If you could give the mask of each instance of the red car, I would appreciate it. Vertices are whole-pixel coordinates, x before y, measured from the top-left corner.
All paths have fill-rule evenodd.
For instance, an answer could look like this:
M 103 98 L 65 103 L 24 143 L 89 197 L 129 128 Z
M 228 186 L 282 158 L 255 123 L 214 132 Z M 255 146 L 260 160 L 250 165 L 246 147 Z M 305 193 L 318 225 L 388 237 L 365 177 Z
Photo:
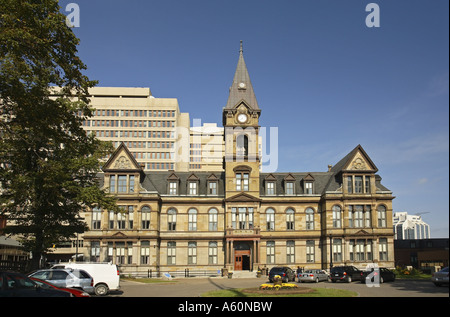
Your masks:
M 30 279 L 37 283 L 39 286 L 45 289 L 55 289 L 64 291 L 69 292 L 74 296 L 77 297 L 90 297 L 90 295 L 84 291 L 72 288 L 64 288 L 58 287 L 46 281 L 39 279 L 31 277 L 30 278 Z

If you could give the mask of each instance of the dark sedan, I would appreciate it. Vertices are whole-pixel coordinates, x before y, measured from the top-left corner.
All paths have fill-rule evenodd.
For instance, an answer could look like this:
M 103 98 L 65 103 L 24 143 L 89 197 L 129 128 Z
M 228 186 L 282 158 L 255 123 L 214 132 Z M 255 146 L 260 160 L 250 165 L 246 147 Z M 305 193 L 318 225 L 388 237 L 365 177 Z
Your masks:
M 386 268 L 380 267 L 375 267 L 377 268 L 372 268 L 366 271 L 361 272 L 361 283 L 377 283 L 381 284 L 388 281 L 395 281 L 395 277 L 396 277 L 395 273 L 390 270 Z
M 278 275 L 279 276 L 280 276 L 282 281 L 286 283 L 290 281 L 295 281 L 295 277 L 296 275 L 294 271 L 290 268 L 288 267 L 274 267 L 270 270 L 269 275 L 269 281 L 272 282 L 274 281 L 274 277 Z

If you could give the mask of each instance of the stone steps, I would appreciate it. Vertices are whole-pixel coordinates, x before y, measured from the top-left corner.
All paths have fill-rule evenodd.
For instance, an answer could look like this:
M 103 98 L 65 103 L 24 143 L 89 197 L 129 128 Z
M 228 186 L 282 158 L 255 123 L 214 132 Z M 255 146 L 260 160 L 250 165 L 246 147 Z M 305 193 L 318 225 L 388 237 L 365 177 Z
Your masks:
M 232 278 L 256 278 L 256 271 L 242 270 L 244 271 L 233 271 L 233 275 Z

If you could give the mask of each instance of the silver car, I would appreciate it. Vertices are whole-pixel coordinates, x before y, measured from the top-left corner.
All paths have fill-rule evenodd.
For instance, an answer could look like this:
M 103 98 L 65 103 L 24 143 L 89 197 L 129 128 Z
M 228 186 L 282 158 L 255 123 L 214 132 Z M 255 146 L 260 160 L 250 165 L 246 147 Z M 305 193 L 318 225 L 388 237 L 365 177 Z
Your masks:
M 328 273 L 323 270 L 315 269 L 311 270 L 306 270 L 305 272 L 301 273 L 298 274 L 298 282 L 315 282 L 317 283 L 321 281 L 328 281 L 329 277 Z
M 58 287 L 70 288 L 74 288 L 81 289 L 90 294 L 94 293 L 93 279 L 87 272 L 83 270 L 73 269 L 49 269 L 47 270 L 39 270 L 29 275 L 31 277 L 32 277 L 47 281 L 53 284 Z
M 449 269 L 447 266 L 440 271 L 433 273 L 431 279 L 432 281 L 436 286 L 447 285 L 449 284 Z

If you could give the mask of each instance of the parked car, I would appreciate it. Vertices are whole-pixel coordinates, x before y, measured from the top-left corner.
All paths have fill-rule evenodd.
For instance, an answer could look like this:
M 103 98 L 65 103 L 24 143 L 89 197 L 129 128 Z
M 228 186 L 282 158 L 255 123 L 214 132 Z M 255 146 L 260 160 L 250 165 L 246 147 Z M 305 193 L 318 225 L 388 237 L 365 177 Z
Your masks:
M 74 297 L 71 293 L 60 290 L 52 289 L 48 289 L 42 288 L 37 284 L 29 278 L 26 275 L 14 272 L 5 272 L 0 271 L 0 297 Z
M 54 289 L 64 291 L 71 293 L 74 297 L 89 297 L 91 296 L 87 293 L 85 291 L 73 288 L 64 288 L 58 287 L 47 281 L 32 277 L 29 278 L 36 283 L 40 287 L 44 289 L 50 289 L 50 290 Z
M 83 270 L 63 269 L 48 269 L 44 270 L 39 270 L 29 275 L 29 277 L 33 277 L 47 281 L 53 284 L 58 287 L 69 288 L 74 288 L 81 289 L 86 292 L 90 294 L 94 293 L 93 279 L 87 272 Z
M 450 268 L 446 267 L 441 270 L 432 274 L 432 278 L 431 279 L 433 283 L 437 286 L 448 285 L 449 283 L 449 269 Z
M 380 267 L 375 267 L 377 268 L 372 268 L 366 271 L 361 272 L 361 283 L 381 283 L 379 284 L 389 281 L 395 281 L 396 276 L 395 273 L 390 270 L 386 268 Z
M 349 283 L 356 280 L 360 280 L 361 278 L 361 271 L 355 267 L 353 266 L 335 266 L 337 267 L 333 267 L 330 271 L 330 278 L 332 282 L 340 281 L 344 281 Z
M 328 273 L 323 270 L 315 269 L 311 270 L 306 270 L 305 272 L 301 273 L 298 274 L 298 281 L 299 283 L 304 282 L 315 282 L 317 283 L 321 281 L 326 281 L 330 278 L 329 277 Z
M 94 281 L 95 294 L 100 296 L 108 294 L 111 291 L 116 291 L 120 289 L 120 274 L 118 266 L 109 262 L 110 263 L 96 263 L 74 262 L 70 262 L 68 263 L 61 263 L 53 266 L 52 269 L 62 268 L 81 269 L 89 273 L 93 277 Z
M 295 273 L 291 268 L 287 267 L 274 267 L 270 270 L 269 275 L 269 281 L 272 282 L 273 282 L 275 276 L 278 275 L 280 276 L 283 282 L 295 281 Z

